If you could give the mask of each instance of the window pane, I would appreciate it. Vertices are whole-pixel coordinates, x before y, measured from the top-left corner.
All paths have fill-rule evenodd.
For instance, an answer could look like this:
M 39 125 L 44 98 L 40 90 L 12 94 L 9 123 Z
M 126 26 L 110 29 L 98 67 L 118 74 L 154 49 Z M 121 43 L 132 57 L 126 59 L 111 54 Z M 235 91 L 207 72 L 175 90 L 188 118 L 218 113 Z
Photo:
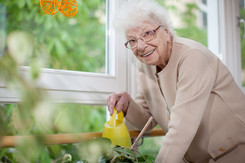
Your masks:
M 175 1 L 167 0 L 163 3 L 161 0 L 157 0 L 161 3 L 167 8 L 168 12 L 173 24 L 173 26 L 176 31 L 176 35 L 182 37 L 189 38 L 197 41 L 201 43 L 206 46 L 207 46 L 207 12 L 205 11 L 205 5 L 201 3 L 201 1 L 192 0 L 184 1 Z M 204 6 L 203 8 L 198 7 L 201 5 Z
M 0 24 L 1 36 L 4 35 L 7 37 L 1 37 L 0 46 L 0 53 L 10 53 L 11 55 L 18 56 L 21 65 L 29 66 L 33 64 L 38 60 L 39 64 L 41 60 L 41 66 L 47 68 L 69 70 L 105 73 L 105 42 L 106 6 L 105 0 L 77 1 L 78 9 L 76 16 L 72 17 L 65 17 L 59 11 L 54 15 L 48 15 L 43 12 L 40 6 L 40 1 L 13 0 L 15 1 L 0 1 L 0 18 L 1 26 Z
M 244 0 L 240 0 L 240 21 L 241 19 L 240 23 L 241 21 L 240 26 L 240 34 L 241 38 L 240 36 L 241 42 L 241 59 L 242 69 L 241 74 L 242 72 L 241 76 L 242 74 L 242 86 L 245 87 L 245 2 Z

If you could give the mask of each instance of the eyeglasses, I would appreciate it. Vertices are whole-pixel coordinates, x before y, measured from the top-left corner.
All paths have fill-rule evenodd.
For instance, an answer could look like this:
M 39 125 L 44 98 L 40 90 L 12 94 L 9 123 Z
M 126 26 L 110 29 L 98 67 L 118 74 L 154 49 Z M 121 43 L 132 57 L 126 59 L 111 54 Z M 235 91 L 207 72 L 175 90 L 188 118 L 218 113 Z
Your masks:
M 125 43 L 125 47 L 129 49 L 133 49 L 137 47 L 138 45 L 138 39 L 140 39 L 146 43 L 147 42 L 152 41 L 150 40 L 154 39 L 155 35 L 157 31 L 161 26 L 158 26 L 157 28 L 153 30 L 147 31 L 141 34 L 141 37 L 137 39 L 132 39 L 128 41 Z

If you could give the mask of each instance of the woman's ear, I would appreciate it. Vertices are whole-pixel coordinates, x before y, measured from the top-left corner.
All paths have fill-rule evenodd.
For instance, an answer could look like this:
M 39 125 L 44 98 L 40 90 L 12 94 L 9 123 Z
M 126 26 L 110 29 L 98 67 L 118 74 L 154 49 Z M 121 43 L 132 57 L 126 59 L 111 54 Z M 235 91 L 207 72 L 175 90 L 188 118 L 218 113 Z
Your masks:
M 169 35 L 169 31 L 168 28 L 164 28 L 164 29 Z
M 164 28 L 165 31 L 168 37 L 167 37 L 170 41 L 171 39 L 171 35 L 168 29 L 169 28 Z

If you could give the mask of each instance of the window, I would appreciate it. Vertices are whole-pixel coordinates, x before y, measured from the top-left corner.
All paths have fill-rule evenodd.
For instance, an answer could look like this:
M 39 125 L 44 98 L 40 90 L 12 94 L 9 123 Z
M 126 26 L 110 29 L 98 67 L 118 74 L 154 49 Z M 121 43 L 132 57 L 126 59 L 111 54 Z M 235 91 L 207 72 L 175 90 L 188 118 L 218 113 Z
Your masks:
M 61 103 L 55 113 L 56 120 L 55 127 L 50 129 L 47 121 L 39 126 L 45 134 L 51 134 L 53 128 L 58 133 L 96 132 L 101 132 L 105 121 L 106 103 L 106 99 L 112 92 L 130 91 L 130 86 L 131 58 L 126 55 L 127 52 L 120 37 L 118 37 L 112 27 L 112 18 L 121 2 L 112 0 L 100 1 L 101 0 L 78 1 L 79 13 L 73 18 L 66 18 L 59 14 L 51 16 L 44 14 L 41 10 L 38 1 L 15 0 L 0 2 L 0 49 L 1 57 L 6 54 L 9 35 L 17 28 L 20 40 L 14 41 L 22 47 L 22 37 L 26 37 L 28 43 L 32 44 L 33 35 L 32 30 L 43 33 L 37 36 L 44 37 L 52 36 L 57 40 L 53 42 L 54 50 L 46 53 L 46 47 L 42 46 L 41 51 L 38 50 L 41 44 L 37 44 L 35 50 L 49 55 L 37 55 L 32 58 L 28 58 L 27 62 L 22 62 L 23 60 L 19 50 L 16 57 L 20 56 L 21 65 L 18 72 L 28 81 L 31 80 L 30 75 L 35 67 L 34 62 L 36 58 L 41 60 L 47 57 L 47 62 L 41 63 L 41 72 L 39 77 L 35 84 L 45 89 L 49 93 L 49 97 L 56 103 Z M 6 84 L 1 78 L 0 83 L 0 111 L 5 110 L 6 112 L 3 117 L 7 117 L 11 122 L 13 117 L 7 116 L 16 106 L 14 103 L 20 102 L 19 91 L 10 90 L 6 88 Z M 9 5 L 16 12 L 25 12 L 27 17 L 20 17 L 24 20 L 28 18 L 29 22 L 33 21 L 28 16 L 35 12 L 39 17 L 44 16 L 48 22 L 57 19 L 60 24 L 50 24 L 56 26 L 55 31 L 48 30 L 46 35 L 43 29 L 38 26 L 30 27 L 33 23 L 28 23 L 19 24 L 10 18 L 19 20 L 18 14 L 12 15 L 12 11 L 6 6 Z M 35 132 L 41 132 L 35 126 L 30 115 L 35 108 L 30 107 L 21 106 L 21 111 L 22 115 L 27 116 L 26 121 L 18 124 L 26 124 L 33 129 L 27 134 L 35 134 Z M 44 117 L 48 119 L 49 113 L 53 108 L 44 102 L 36 106 L 35 113 L 39 109 L 38 118 Z M 5 134 L 13 135 L 11 131 L 7 133 L 5 129 L 9 124 L 5 123 L 4 128 L 0 131 L 0 135 Z M 63 22 L 65 25 L 61 33 L 53 36 L 59 29 L 58 25 L 62 25 Z M 23 151 L 36 152 L 36 148 L 33 146 L 29 149 L 27 145 Z M 86 16 L 92 19 L 93 25 L 89 26 L 89 22 L 85 22 Z M 83 24 L 90 33 L 83 33 Z M 28 8 L 29 5 L 34 5 L 31 12 Z M 86 6 L 86 3 L 97 6 L 95 7 Z M 19 29 L 29 29 L 23 33 Z M 70 39 L 63 44 L 62 39 Z M 24 49 L 22 55 L 27 55 Z M 54 57 L 51 55 L 62 55 L 58 57 Z M 74 36 L 77 42 L 73 43 Z M 55 146 L 59 151 L 61 147 Z M 98 40 L 98 45 L 93 41 Z M 86 14 L 84 20 L 82 14 Z M 74 28 L 77 25 L 82 28 Z M 27 47 L 30 44 L 23 44 Z M 71 53 L 66 54 L 66 50 Z M 69 32 L 76 33 L 71 35 Z M 80 42 L 85 41 L 84 45 Z M 16 6 L 22 6 L 21 9 Z M 76 19 L 82 19 L 81 22 Z M 9 23 L 10 20 L 15 23 Z M 67 46 L 70 48 L 64 50 Z M 104 15 L 106 19 L 104 23 Z M 33 91 L 30 95 L 34 95 Z M 72 125 L 75 121 L 76 125 Z M 96 124 L 100 126 L 92 126 Z M 74 44 L 77 45 L 71 48 Z M 45 41 L 52 41 L 48 39 Z M 69 64 L 65 65 L 64 62 Z
M 45 88 L 53 99 L 58 102 L 62 102 L 90 104 L 104 104 L 108 95 L 113 92 L 125 91 L 129 91 L 128 79 L 127 77 L 130 67 L 127 67 L 130 58 L 127 58 L 126 52 L 120 39 L 112 28 L 112 24 L 111 20 L 116 11 L 117 7 L 120 5 L 120 1 L 78 1 L 79 11 L 75 17 L 71 18 L 67 18 L 59 13 L 51 16 L 43 13 L 38 2 L 20 0 L 15 3 L 8 1 L 0 2 L 0 8 L 1 34 L 4 39 L 0 42 L 1 54 L 5 53 L 9 48 L 8 42 L 12 37 L 13 42 L 18 44 L 20 48 L 24 46 L 28 49 L 30 43 L 32 47 L 28 50 L 21 50 L 14 51 L 21 63 L 20 71 L 24 76 L 28 76 L 32 68 L 28 66 L 36 66 L 34 59 L 43 60 L 40 77 L 38 81 L 38 85 Z M 11 103 L 19 101 L 18 95 L 14 92 L 7 91 L 4 82 L 0 82 L 0 101 L 6 103 Z M 28 57 L 29 52 L 32 56 Z M 22 60 L 25 56 L 26 60 Z
M 241 79 L 241 62 L 240 39 L 238 23 L 239 11 L 239 0 L 230 1 L 220 0 L 208 0 L 208 5 L 209 13 L 212 13 L 212 17 L 209 17 L 208 24 L 209 24 L 208 33 L 210 37 L 208 42 L 211 50 L 220 57 L 220 58 L 229 69 L 238 85 L 242 88 Z
M 106 6 L 105 1 L 92 1 L 84 2 L 78 1 L 79 9 L 77 15 L 71 18 L 64 16 L 59 12 L 51 16 L 46 15 L 41 9 L 39 1 L 29 3 L 22 0 L 15 3 L 6 1 L 0 3 L 1 7 L 1 17 L 5 20 L 1 26 L 5 26 L 5 32 L 8 40 L 6 43 L 10 53 L 13 55 L 21 55 L 23 62 L 19 63 L 23 66 L 29 66 L 38 54 L 38 60 L 42 60 L 46 63 L 41 67 L 56 69 L 83 71 L 105 73 L 105 37 L 106 15 L 105 11 Z M 25 49 L 22 49 L 18 46 L 25 46 Z M 18 52 L 14 51 L 14 48 L 18 48 Z
M 173 24 L 173 26 L 176 31 L 177 36 L 189 38 L 200 42 L 204 45 L 207 46 L 207 28 L 205 22 L 206 22 L 206 18 L 201 15 L 206 14 L 207 10 L 207 9 L 206 5 L 202 4 L 201 1 L 190 0 L 186 1 L 172 1 L 168 0 L 170 1 L 165 1 L 164 5 L 167 9 Z

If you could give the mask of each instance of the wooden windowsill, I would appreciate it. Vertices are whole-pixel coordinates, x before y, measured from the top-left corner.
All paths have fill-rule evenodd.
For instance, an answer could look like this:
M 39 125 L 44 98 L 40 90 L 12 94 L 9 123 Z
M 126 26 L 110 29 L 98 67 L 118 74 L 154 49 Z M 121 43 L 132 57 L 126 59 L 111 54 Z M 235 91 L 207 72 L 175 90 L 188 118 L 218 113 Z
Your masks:
M 47 135 L 43 136 L 43 143 L 46 145 L 61 144 L 65 144 L 76 143 L 89 139 L 96 137 L 102 137 L 102 133 L 100 132 L 90 132 L 92 133 L 87 133 L 69 134 L 55 134 Z M 3 136 L 1 137 L 0 138 L 0 147 L 13 147 L 17 146 L 17 144 L 23 140 L 29 139 L 33 139 L 36 137 L 34 136 Z M 163 129 L 155 129 L 150 132 L 150 133 L 143 136 L 144 137 L 149 137 L 162 136 L 166 134 L 161 130 Z M 136 130 L 131 130 L 129 131 L 131 138 L 135 138 L 139 135 L 140 131 Z

